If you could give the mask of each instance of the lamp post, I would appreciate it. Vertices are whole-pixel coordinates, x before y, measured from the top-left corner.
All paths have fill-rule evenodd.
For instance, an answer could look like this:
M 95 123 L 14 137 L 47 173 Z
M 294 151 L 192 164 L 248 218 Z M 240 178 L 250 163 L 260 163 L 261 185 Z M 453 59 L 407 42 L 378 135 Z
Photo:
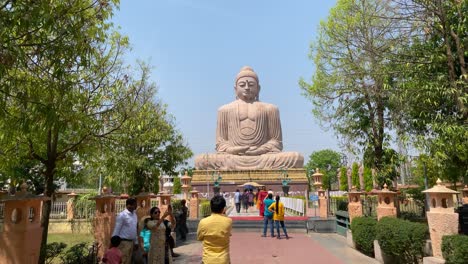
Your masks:
M 327 215 L 330 215 L 330 196 L 331 180 L 330 172 L 331 168 L 331 164 L 328 164 L 327 167 L 327 178 L 328 184 L 327 189 L 327 193 L 328 201 L 327 199 L 328 204 L 327 209 Z
M 280 175 L 280 179 L 282 183 L 282 189 L 285 196 L 289 196 L 289 187 L 290 189 L 289 183 L 291 180 L 288 175 L 287 170 L 288 169 L 281 169 Z
M 204 157 L 206 161 L 206 173 L 207 189 L 207 199 L 209 199 L 209 182 L 208 178 L 209 180 L 208 169 L 208 153 L 206 153 Z
M 220 190 L 219 184 L 222 180 L 222 176 L 220 175 L 219 171 L 214 171 L 216 172 L 213 172 L 211 177 L 214 184 L 213 191 L 214 189 L 214 195 L 219 194 Z

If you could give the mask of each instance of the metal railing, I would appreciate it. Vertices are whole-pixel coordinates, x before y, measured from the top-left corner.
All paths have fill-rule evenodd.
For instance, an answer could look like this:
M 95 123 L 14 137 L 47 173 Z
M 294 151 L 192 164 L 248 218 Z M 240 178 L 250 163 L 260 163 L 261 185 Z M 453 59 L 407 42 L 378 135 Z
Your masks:
M 302 199 L 294 198 L 285 197 L 281 198 L 282 203 L 283 202 L 286 212 L 292 213 L 293 214 L 297 214 L 303 216 L 305 215 L 305 209 L 306 211 L 305 205 L 305 201 Z
M 66 219 L 67 217 L 67 202 L 52 202 L 52 205 L 50 215 L 50 219 Z

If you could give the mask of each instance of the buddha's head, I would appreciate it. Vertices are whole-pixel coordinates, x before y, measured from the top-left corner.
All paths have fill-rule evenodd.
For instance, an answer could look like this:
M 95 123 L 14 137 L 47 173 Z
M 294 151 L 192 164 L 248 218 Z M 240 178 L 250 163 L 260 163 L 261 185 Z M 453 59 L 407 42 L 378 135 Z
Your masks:
M 259 100 L 259 96 L 260 86 L 258 81 L 258 77 L 251 67 L 247 66 L 244 66 L 237 75 L 234 90 L 235 88 L 236 98 L 249 103 Z

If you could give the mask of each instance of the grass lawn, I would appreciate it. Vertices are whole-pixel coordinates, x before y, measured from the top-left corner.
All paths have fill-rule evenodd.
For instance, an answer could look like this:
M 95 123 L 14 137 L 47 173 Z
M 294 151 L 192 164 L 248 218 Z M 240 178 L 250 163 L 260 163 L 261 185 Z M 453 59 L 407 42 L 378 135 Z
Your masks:
M 66 250 L 67 249 L 76 244 L 83 242 L 85 242 L 89 244 L 93 242 L 94 238 L 92 234 L 80 234 L 65 233 L 61 234 L 48 234 L 48 243 L 57 242 L 62 242 L 68 245 L 67 246 Z

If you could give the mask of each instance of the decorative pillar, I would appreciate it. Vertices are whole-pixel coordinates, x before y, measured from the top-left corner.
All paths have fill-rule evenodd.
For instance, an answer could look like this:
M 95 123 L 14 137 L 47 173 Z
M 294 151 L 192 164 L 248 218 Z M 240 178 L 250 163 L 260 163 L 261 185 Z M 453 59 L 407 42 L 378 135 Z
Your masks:
M 348 210 L 350 221 L 351 224 L 353 219 L 353 218 L 362 216 L 363 214 L 363 210 L 361 200 L 361 196 L 362 192 L 359 192 L 354 189 L 356 188 L 353 188 L 351 192 L 348 193 L 348 202 L 349 200 L 348 206 Z
M 77 196 L 78 195 L 73 192 L 69 194 L 68 193 L 67 208 L 67 220 L 69 221 L 74 219 L 75 217 L 75 199 Z
M 462 203 L 464 204 L 468 204 L 468 187 L 466 184 L 463 190 L 462 188 L 462 195 L 463 195 L 462 199 Z
M 171 203 L 171 199 L 172 195 L 168 193 L 161 193 L 158 195 L 159 201 L 159 208 L 161 212 L 161 215 L 163 215 L 166 211 Z
M 387 189 L 387 184 L 384 184 L 384 188 L 380 191 L 378 193 L 378 205 L 376 210 L 377 212 L 377 219 L 379 220 L 383 217 L 397 217 L 397 211 L 395 205 L 395 203 L 396 193 L 391 191 Z
M 319 169 L 317 168 L 315 173 L 312 175 L 314 182 L 314 186 L 318 193 L 319 201 L 319 216 L 322 218 L 327 218 L 328 216 L 328 199 L 325 195 L 325 191 L 322 187 L 322 180 L 323 174 L 319 172 Z
M 27 184 L 23 183 L 21 186 L 22 191 L 13 196 L 5 196 L 0 201 L 4 203 L 4 213 L 3 232 L 0 232 L 0 263 L 37 263 L 39 259 L 39 255 L 43 229 L 40 222 L 40 217 L 42 209 L 43 201 L 50 200 L 49 197 L 33 195 L 27 192 Z
M 457 234 L 458 232 L 458 213 L 454 213 L 454 204 L 453 195 L 459 193 L 442 185 L 441 179 L 438 179 L 435 186 L 433 188 L 423 191 L 423 193 L 427 193 L 429 197 L 429 212 L 427 212 L 427 216 L 429 228 L 432 247 L 433 255 L 436 258 L 442 259 L 441 245 L 443 236 Z
M 395 206 L 395 202 L 396 192 L 392 192 L 387 188 L 387 184 L 385 182 L 384 187 L 384 188 L 377 193 L 378 198 L 377 213 L 377 220 L 380 220 L 380 218 L 388 216 L 391 217 L 397 217 L 397 211 Z
M 165 175 L 161 178 L 163 179 L 163 190 L 167 193 L 172 193 L 173 187 L 172 177 L 168 176 L 169 175 Z M 161 213 L 163 213 L 162 211 Z
M 182 186 L 181 187 L 183 191 L 184 195 L 184 199 L 187 200 L 188 200 L 189 196 L 188 194 L 191 187 L 190 185 L 192 177 L 188 176 L 188 174 L 186 170 L 184 176 L 181 177 Z
M 149 215 L 149 211 L 151 206 L 151 194 L 146 192 L 144 188 L 143 188 L 141 192 L 137 195 L 135 197 L 137 204 L 136 215 L 137 213 L 138 223 L 144 217 Z
M 190 215 L 189 216 L 190 219 L 198 219 L 199 217 L 199 204 L 200 202 L 199 197 L 199 193 L 197 190 L 194 190 L 190 191 L 191 196 L 189 204 L 190 207 L 189 208 Z
M 103 187 L 102 194 L 89 199 L 95 200 L 96 204 L 96 208 L 94 220 L 94 236 L 101 250 L 98 251 L 98 255 L 101 259 L 106 249 L 110 248 L 110 239 L 112 235 L 115 225 L 116 214 L 115 209 L 115 201 L 117 197 L 108 193 L 107 187 Z

